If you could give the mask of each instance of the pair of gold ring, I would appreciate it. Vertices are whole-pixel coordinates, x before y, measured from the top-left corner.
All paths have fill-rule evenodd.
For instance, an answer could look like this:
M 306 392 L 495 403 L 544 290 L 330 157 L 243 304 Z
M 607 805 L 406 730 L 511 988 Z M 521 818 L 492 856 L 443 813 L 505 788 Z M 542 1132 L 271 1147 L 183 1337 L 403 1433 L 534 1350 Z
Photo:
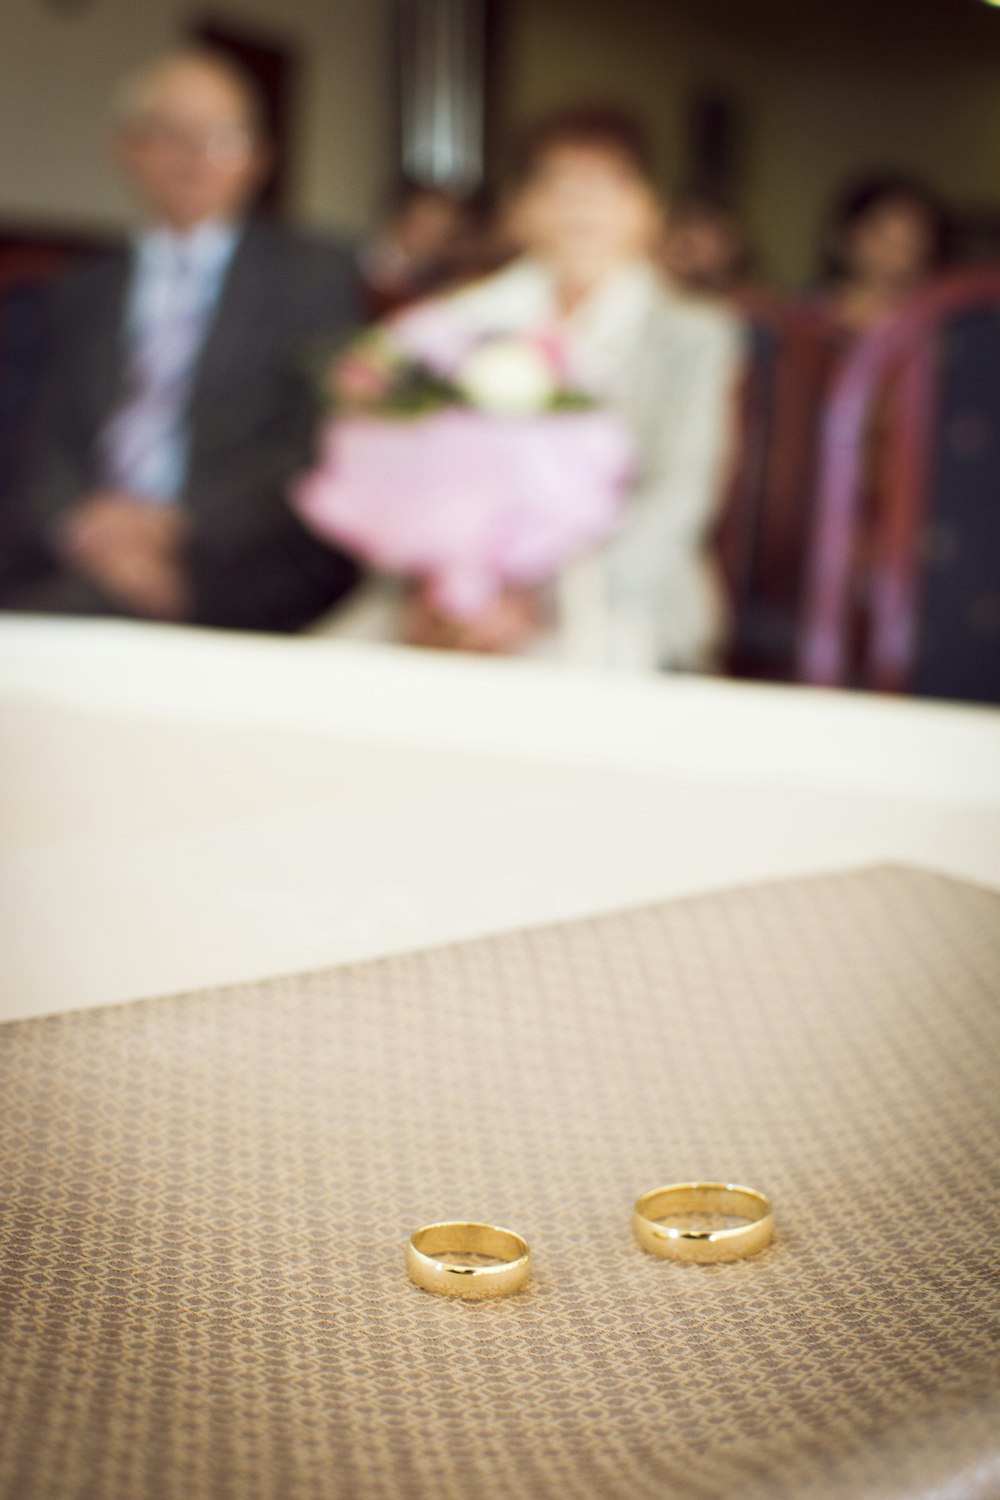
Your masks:
M 641 1248 L 656 1256 L 680 1261 L 708 1263 L 744 1258 L 765 1248 L 773 1236 L 773 1215 L 770 1200 L 758 1191 L 729 1183 L 677 1183 L 646 1193 L 635 1202 L 632 1226 Z M 493 1225 L 471 1222 L 448 1222 L 423 1226 L 412 1235 L 407 1247 L 407 1267 L 413 1283 L 430 1292 L 469 1299 L 493 1298 L 512 1294 L 526 1285 L 531 1275 L 531 1251 L 526 1241 L 513 1231 Z M 711 1229 L 674 1226 L 661 1221 L 668 1217 L 708 1215 L 736 1216 L 746 1221 L 733 1227 Z M 469 1264 L 443 1258 L 467 1256 L 491 1257 L 490 1264 Z

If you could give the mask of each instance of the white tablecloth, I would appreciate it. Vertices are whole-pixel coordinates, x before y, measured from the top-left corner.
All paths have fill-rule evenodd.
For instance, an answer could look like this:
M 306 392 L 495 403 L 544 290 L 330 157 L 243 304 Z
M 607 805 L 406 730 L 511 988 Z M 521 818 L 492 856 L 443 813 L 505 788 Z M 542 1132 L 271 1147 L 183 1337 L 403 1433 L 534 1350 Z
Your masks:
M 689 678 L 611 677 L 537 664 L 450 657 L 316 639 L 275 639 L 130 624 L 8 618 L 0 623 L 0 1018 L 26 1016 L 372 956 L 737 883 L 880 862 L 908 862 L 1000 886 L 1000 713 L 989 710 Z

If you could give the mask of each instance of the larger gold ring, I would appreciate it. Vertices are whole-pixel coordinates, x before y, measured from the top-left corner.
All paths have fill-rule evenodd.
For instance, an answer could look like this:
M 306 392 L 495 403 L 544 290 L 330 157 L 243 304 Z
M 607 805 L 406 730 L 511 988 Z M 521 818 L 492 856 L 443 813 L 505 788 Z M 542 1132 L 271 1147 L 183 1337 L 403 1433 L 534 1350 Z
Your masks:
M 425 1290 L 442 1295 L 473 1299 L 495 1298 L 511 1294 L 522 1288 L 530 1277 L 531 1257 L 528 1245 L 521 1236 L 501 1227 L 475 1222 L 444 1222 L 426 1226 L 414 1232 L 407 1245 L 406 1258 L 409 1275 L 415 1284 Z M 495 1257 L 500 1263 L 469 1266 L 442 1261 L 440 1257 L 446 1254 L 472 1254 Z
M 732 1184 L 702 1182 L 674 1184 L 650 1191 L 636 1201 L 633 1216 L 633 1227 L 639 1243 L 644 1250 L 660 1257 L 689 1262 L 714 1262 L 738 1259 L 755 1254 L 767 1246 L 773 1235 L 773 1215 L 770 1200 L 763 1194 L 753 1189 Z M 750 1221 L 746 1224 L 714 1230 L 683 1228 L 656 1222 L 664 1217 L 690 1213 L 737 1215 Z

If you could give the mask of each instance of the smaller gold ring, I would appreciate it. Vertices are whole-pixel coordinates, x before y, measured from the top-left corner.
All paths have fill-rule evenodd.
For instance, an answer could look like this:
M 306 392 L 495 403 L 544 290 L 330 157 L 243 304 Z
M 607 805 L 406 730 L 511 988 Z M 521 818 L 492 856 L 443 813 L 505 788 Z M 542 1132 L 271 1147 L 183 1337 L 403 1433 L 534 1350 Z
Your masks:
M 769 1244 L 773 1233 L 772 1205 L 765 1195 L 753 1189 L 732 1184 L 703 1182 L 675 1184 L 649 1191 L 636 1201 L 633 1216 L 633 1227 L 639 1243 L 643 1249 L 659 1257 L 682 1261 L 707 1263 L 739 1259 L 757 1253 Z M 714 1230 L 685 1229 L 656 1222 L 666 1216 L 686 1213 L 738 1215 L 748 1220 L 746 1224 Z
M 531 1276 L 531 1257 L 528 1245 L 522 1237 L 502 1227 L 474 1222 L 444 1222 L 424 1226 L 413 1233 L 407 1245 L 406 1257 L 409 1276 L 418 1287 L 436 1294 L 471 1299 L 495 1298 L 511 1294 L 521 1289 Z M 500 1263 L 470 1266 L 448 1263 L 438 1258 L 445 1254 L 471 1254 L 496 1257 Z

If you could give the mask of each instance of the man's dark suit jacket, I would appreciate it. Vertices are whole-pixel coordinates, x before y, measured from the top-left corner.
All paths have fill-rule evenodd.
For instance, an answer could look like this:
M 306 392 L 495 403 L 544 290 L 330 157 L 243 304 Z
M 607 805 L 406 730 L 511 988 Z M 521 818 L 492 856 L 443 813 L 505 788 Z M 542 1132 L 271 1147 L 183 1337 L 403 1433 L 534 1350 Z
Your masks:
M 198 363 L 188 412 L 189 458 L 182 498 L 191 521 L 190 565 L 197 624 L 281 631 L 298 629 L 327 609 L 357 578 L 353 563 L 307 536 L 286 505 L 288 482 L 311 462 L 320 412 L 309 364 L 309 350 L 345 339 L 358 321 L 357 291 L 350 255 L 337 247 L 254 221 L 247 227 L 234 253 Z M 19 608 L 94 613 L 121 613 L 89 583 L 60 571 L 45 542 L 55 519 L 98 485 L 97 438 L 122 394 L 127 354 L 125 318 L 133 256 L 125 247 L 78 273 L 59 290 L 53 309 L 53 346 L 29 464 L 8 520 L 0 602 Z

